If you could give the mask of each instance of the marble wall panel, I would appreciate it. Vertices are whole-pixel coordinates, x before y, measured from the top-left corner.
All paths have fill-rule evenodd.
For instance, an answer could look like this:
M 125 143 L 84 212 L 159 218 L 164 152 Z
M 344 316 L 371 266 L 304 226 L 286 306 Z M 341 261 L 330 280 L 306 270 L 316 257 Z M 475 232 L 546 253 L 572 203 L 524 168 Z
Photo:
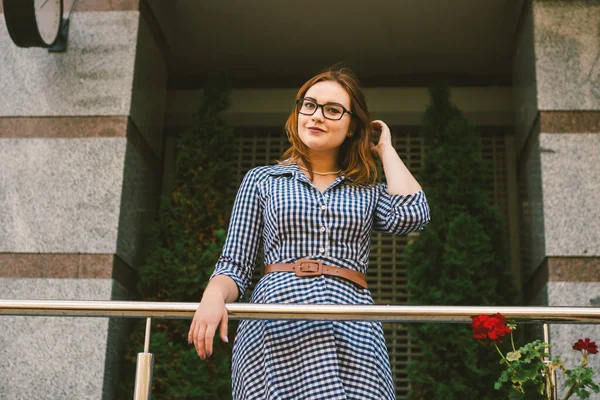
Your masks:
M 573 350 L 572 346 L 578 339 L 587 337 L 597 342 L 600 342 L 600 325 L 574 325 L 552 324 L 550 327 L 551 355 L 556 356 L 560 356 L 561 360 L 570 368 L 574 367 L 581 362 L 581 357 L 580 353 Z M 589 283 L 583 282 L 549 282 L 547 286 L 548 306 L 577 306 L 598 307 L 600 299 L 600 283 L 596 282 Z M 563 397 L 566 391 L 564 387 L 564 375 L 557 373 L 557 380 L 559 387 L 559 398 Z M 591 356 L 589 365 L 597 371 L 600 369 L 600 357 Z M 590 396 L 590 399 L 596 400 L 600 400 L 600 394 Z
M 598 190 L 600 186 L 600 165 L 597 158 L 600 153 L 600 134 L 546 134 L 542 133 L 539 138 L 542 174 L 545 251 L 545 256 L 600 256 L 600 206 L 598 201 L 600 197 Z
M 65 53 L 49 53 L 44 49 L 31 48 L 25 49 L 15 46 L 9 37 L 4 18 L 0 18 L 0 93 L 0 116 L 70 116 L 93 115 L 130 115 L 136 46 L 140 16 L 139 11 L 123 11 L 121 12 L 76 12 L 71 14 L 68 49 Z
M 523 147 L 527 139 L 531 132 L 538 111 L 536 77 L 536 64 L 534 46 L 534 30 L 532 8 L 527 8 L 517 40 L 513 61 L 513 89 L 515 101 L 515 115 L 516 133 L 515 144 L 518 154 Z
M 161 33 L 153 32 L 152 29 L 161 29 L 153 24 L 151 29 L 147 22 L 151 18 L 147 11 L 146 18 L 140 18 L 136 51 L 131 99 L 130 116 L 152 150 L 157 157 L 162 158 L 162 130 L 165 112 L 166 102 L 167 73 L 166 64 L 160 49 L 154 38 Z
M 101 138 L 53 139 L 39 138 L 17 139 L 0 139 L 0 252 L 11 253 L 92 253 L 112 254 L 116 253 L 125 154 L 127 138 Z M 124 248 L 122 253 L 126 254 L 132 250 Z
M 151 225 L 156 220 L 159 202 L 160 178 L 159 166 L 157 161 L 134 125 L 130 123 L 125 156 L 125 160 L 119 217 L 116 253 L 131 267 L 138 268 L 146 254 Z
M 128 322 L 121 319 L 74 317 L 45 317 L 1 316 L 0 321 L 0 398 L 37 400 L 56 399 L 74 399 L 91 400 L 115 398 L 115 390 L 119 369 L 119 357 L 115 357 L 115 349 L 122 349 Z M 111 279 L 12 279 L 0 278 L 0 298 L 9 299 L 97 300 L 122 299 L 130 298 L 129 292 Z
M 540 150 L 539 136 L 536 135 L 531 138 L 520 162 L 518 176 L 521 218 L 522 222 L 520 235 L 521 239 L 522 265 L 522 279 L 525 283 L 535 272 L 544 259 L 546 252 L 545 250 L 544 203 L 542 184 L 541 149 Z
M 533 12 L 535 32 L 535 57 L 538 109 L 543 110 L 600 110 L 600 0 L 548 1 L 533 1 Z

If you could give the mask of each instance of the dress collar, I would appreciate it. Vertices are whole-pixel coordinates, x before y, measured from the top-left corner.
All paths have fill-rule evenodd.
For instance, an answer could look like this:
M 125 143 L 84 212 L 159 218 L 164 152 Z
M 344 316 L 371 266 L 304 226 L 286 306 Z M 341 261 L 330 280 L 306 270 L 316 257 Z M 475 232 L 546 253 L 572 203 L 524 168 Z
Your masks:
M 294 175 L 299 172 L 299 168 L 297 164 L 293 163 L 295 164 L 282 165 L 284 164 L 277 164 L 270 166 L 269 170 L 266 172 L 270 175 L 277 176 L 290 174 Z

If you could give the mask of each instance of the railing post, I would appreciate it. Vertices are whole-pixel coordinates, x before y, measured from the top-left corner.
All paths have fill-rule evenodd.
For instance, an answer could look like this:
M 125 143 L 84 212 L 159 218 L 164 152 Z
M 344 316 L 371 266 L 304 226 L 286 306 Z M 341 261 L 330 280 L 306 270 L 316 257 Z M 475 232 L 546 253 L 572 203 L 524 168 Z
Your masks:
M 550 387 L 551 393 L 549 393 L 552 397 L 552 399 L 558 399 L 558 389 L 556 383 L 556 373 L 553 369 L 551 376 L 548 377 L 550 383 Z M 543 330 L 544 342 L 549 345 L 549 328 L 548 323 L 543 323 Z M 546 357 L 544 361 L 549 364 L 550 358 Z M 550 349 L 548 349 L 548 353 L 550 354 Z
M 144 353 L 138 353 L 137 358 L 135 383 L 134 396 L 134 400 L 151 400 L 154 355 L 149 352 L 151 318 L 147 318 L 144 349 Z

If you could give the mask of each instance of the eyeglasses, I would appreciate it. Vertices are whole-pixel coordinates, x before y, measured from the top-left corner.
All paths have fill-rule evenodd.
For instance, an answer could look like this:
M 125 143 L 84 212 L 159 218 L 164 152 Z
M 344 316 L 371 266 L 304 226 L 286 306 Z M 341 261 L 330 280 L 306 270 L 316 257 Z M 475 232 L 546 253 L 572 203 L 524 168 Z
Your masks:
M 305 115 L 312 115 L 316 112 L 319 107 L 321 107 L 323 115 L 326 119 L 333 120 L 340 120 L 346 112 L 347 113 L 352 116 L 354 114 L 341 105 L 336 103 L 319 104 L 313 100 L 309 99 L 301 98 L 296 101 L 299 113 Z

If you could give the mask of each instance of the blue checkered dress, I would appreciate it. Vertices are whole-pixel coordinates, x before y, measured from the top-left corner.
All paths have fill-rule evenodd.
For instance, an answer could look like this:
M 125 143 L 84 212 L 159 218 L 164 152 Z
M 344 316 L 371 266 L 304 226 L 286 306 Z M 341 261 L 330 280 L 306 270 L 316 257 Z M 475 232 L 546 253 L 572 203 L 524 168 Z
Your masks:
M 264 242 L 265 264 L 293 262 L 301 258 L 321 259 L 325 265 L 333 265 L 367 273 L 371 230 L 399 235 L 424 228 L 429 220 L 429 208 L 423 191 L 409 195 L 389 195 L 385 184 L 363 186 L 349 185 L 348 179 L 341 175 L 322 194 L 299 169 L 296 164 L 256 167 L 246 174 L 236 197 L 226 243 L 213 275 L 227 275 L 236 282 L 242 295 L 250 283 L 261 237 Z M 234 399 L 287 399 L 291 400 L 308 399 L 395 399 L 394 387 L 381 323 L 362 321 L 281 321 L 243 320 L 239 325 L 233 349 L 232 372 Z M 313 304 L 374 304 L 369 291 L 341 278 L 325 276 L 313 277 L 297 277 L 294 273 L 279 272 L 264 275 L 253 291 L 250 301 L 256 303 Z

